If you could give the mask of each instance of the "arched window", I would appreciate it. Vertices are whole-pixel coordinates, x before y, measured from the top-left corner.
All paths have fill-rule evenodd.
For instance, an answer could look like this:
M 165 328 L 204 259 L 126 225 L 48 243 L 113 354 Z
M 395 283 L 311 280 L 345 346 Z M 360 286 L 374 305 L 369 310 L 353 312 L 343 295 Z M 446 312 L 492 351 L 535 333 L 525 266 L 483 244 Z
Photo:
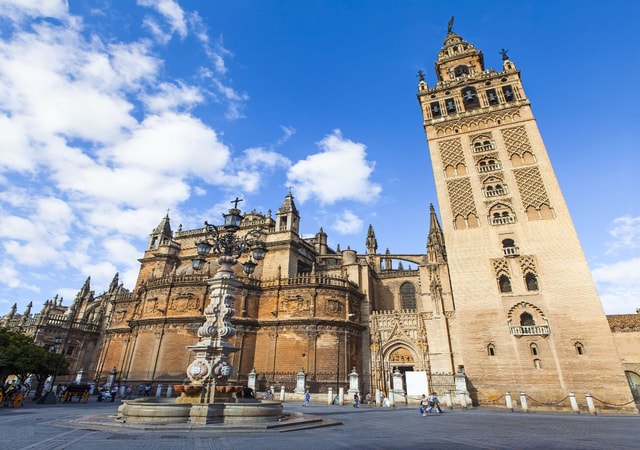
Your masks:
M 495 356 L 496 352 L 495 351 L 495 346 L 492 344 L 488 344 L 487 346 L 487 350 L 488 356 Z
M 537 356 L 539 353 L 537 345 L 535 343 L 531 343 L 530 346 L 531 353 L 533 356 Z
M 488 89 L 486 92 L 488 101 L 490 105 L 495 105 L 499 104 L 499 99 L 498 97 L 495 89 Z
M 536 275 L 530 272 L 528 272 L 525 276 L 525 281 L 526 287 L 528 291 L 538 291 L 539 289 L 538 284 L 538 280 Z
M 515 95 L 512 87 L 508 85 L 507 86 L 503 86 L 502 90 L 506 101 L 511 102 L 515 101 Z
M 577 353 L 578 355 L 582 355 L 585 353 L 584 348 L 584 347 L 580 342 L 576 342 L 574 345 Z
M 413 284 L 408 282 L 406 282 L 401 285 L 400 290 L 402 309 L 409 310 L 416 309 L 416 293 L 415 288 Z
M 499 284 L 500 292 L 504 293 L 508 293 L 512 292 L 512 288 L 510 278 L 504 274 L 499 277 Z
M 459 77 L 466 74 L 469 74 L 469 67 L 466 65 L 459 65 L 454 68 L 454 73 L 455 77 Z
M 520 325 L 523 326 L 534 326 L 535 322 L 532 315 L 527 312 L 525 312 L 520 315 Z

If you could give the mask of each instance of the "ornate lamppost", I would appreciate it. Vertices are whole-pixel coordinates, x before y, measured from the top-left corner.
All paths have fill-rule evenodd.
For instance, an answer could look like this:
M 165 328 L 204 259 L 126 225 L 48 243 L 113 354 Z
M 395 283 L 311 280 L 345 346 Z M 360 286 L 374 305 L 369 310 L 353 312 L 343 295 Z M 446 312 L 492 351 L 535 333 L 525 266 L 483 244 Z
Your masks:
M 223 214 L 224 224 L 219 227 L 205 222 L 206 238 L 196 244 L 198 256 L 192 260 L 192 268 L 199 271 L 205 266 L 207 256 L 215 256 L 220 266 L 213 278 L 207 281 L 210 288 L 209 303 L 204 311 L 205 321 L 198 331 L 199 343 L 187 348 L 195 352 L 195 358 L 187 368 L 187 374 L 192 386 L 200 386 L 200 403 L 213 403 L 215 398 L 215 389 L 216 385 L 227 381 L 233 370 L 229 362 L 229 354 L 240 350 L 231 345 L 228 340 L 235 335 L 236 330 L 230 321 L 235 312 L 233 308 L 234 292 L 242 283 L 234 276 L 233 267 L 238 262 L 237 258 L 246 253 L 251 253 L 248 261 L 243 264 L 243 272 L 249 275 L 254 272 L 257 262 L 265 258 L 266 247 L 262 239 L 263 231 L 256 227 L 243 235 L 236 234 L 240 227 L 243 217 L 237 206 L 241 199 L 235 198 L 234 205 L 227 214 Z

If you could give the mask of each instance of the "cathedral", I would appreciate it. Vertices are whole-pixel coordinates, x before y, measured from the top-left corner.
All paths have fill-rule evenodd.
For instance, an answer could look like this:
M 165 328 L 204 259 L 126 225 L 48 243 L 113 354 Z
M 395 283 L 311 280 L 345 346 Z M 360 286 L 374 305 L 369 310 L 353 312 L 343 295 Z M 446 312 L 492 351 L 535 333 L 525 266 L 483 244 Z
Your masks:
M 367 229 L 365 255 L 350 249 L 331 248 L 322 228 L 311 239 L 300 236 L 301 215 L 290 192 L 274 213 L 253 211 L 244 214 L 237 234 L 261 233 L 267 253 L 250 276 L 242 272 L 243 255 L 234 269 L 241 286 L 236 292 L 231 320 L 237 332 L 230 342 L 237 350 L 230 357 L 233 382 L 246 384 L 250 373 L 256 373 L 258 392 L 273 386 L 293 392 L 297 374 L 304 372 L 308 389 L 314 394 L 349 386 L 350 374 L 358 374 L 358 388 L 362 393 L 379 391 L 412 401 L 427 392 L 464 394 L 470 405 L 491 404 L 508 392 L 525 393 L 545 405 L 566 397 L 569 392 L 587 393 L 633 412 L 640 382 L 640 314 L 606 316 L 517 69 L 503 49 L 501 69 L 485 68 L 483 53 L 453 31 L 451 22 L 435 65 L 437 81 L 430 86 L 420 70 L 417 96 L 427 140 L 440 210 L 430 206 L 426 248 L 415 254 L 395 254 L 379 248 L 373 224 Z M 192 356 L 186 348 L 196 343 L 210 294 L 209 280 L 219 267 L 213 259 L 196 271 L 193 266 L 198 244 L 207 238 L 207 227 L 190 230 L 173 229 L 167 214 L 150 234 L 136 284 L 128 290 L 115 278 L 106 292 L 95 296 L 88 279 L 69 308 L 56 298 L 47 301 L 41 313 L 11 311 L 0 319 L 0 325 L 33 335 L 39 344 L 53 348 L 56 335 L 67 328 L 70 340 L 65 350 L 73 375 L 82 370 L 85 380 L 104 385 L 110 375 L 121 384 L 168 386 L 183 381 Z

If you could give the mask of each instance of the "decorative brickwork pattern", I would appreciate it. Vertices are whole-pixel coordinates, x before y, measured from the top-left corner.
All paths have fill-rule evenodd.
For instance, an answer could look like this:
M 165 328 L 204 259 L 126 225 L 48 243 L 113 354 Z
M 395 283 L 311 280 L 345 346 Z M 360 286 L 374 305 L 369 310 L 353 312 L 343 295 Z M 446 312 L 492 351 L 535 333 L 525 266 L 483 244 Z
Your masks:
M 610 328 L 614 332 L 640 332 L 640 313 L 635 314 L 608 315 L 607 318 Z
M 528 168 L 518 169 L 513 171 L 523 204 L 525 209 L 530 206 L 532 206 L 538 209 L 544 204 L 551 206 L 549 200 L 539 169 L 536 167 L 530 167 Z
M 464 159 L 461 140 L 458 138 L 454 138 L 456 139 L 452 139 L 440 142 L 439 144 L 443 166 L 445 167 L 449 165 L 454 166 L 454 167 L 461 163 L 465 164 L 464 163 Z
M 497 278 L 503 275 L 510 277 L 510 272 L 508 263 L 506 258 L 495 259 L 491 260 L 492 265 Z
M 520 267 L 522 274 L 531 273 L 537 276 L 538 274 L 536 266 L 535 259 L 533 256 L 522 256 L 518 259 L 519 261 Z
M 516 154 L 522 157 L 523 153 L 526 151 L 533 152 L 524 126 L 518 126 L 516 127 L 510 128 L 502 130 L 502 133 L 506 148 L 509 155 Z
M 447 183 L 449 198 L 451 205 L 451 209 L 454 217 L 458 215 L 465 217 L 472 213 L 477 216 L 477 212 L 476 210 L 469 177 L 448 181 Z

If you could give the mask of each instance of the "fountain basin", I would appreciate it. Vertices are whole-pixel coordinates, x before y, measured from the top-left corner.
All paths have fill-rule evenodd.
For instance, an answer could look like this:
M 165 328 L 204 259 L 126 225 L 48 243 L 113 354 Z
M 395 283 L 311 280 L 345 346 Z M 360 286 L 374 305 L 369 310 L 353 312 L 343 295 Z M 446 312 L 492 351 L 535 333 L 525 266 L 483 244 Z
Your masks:
M 132 400 L 124 400 L 122 405 L 118 409 L 117 421 L 132 423 L 155 424 L 168 424 L 185 423 L 201 424 L 224 423 L 260 423 L 278 421 L 282 416 L 283 407 L 281 402 L 264 400 L 241 399 L 237 402 L 203 404 L 199 403 L 178 403 L 173 399 L 151 398 L 144 398 Z

